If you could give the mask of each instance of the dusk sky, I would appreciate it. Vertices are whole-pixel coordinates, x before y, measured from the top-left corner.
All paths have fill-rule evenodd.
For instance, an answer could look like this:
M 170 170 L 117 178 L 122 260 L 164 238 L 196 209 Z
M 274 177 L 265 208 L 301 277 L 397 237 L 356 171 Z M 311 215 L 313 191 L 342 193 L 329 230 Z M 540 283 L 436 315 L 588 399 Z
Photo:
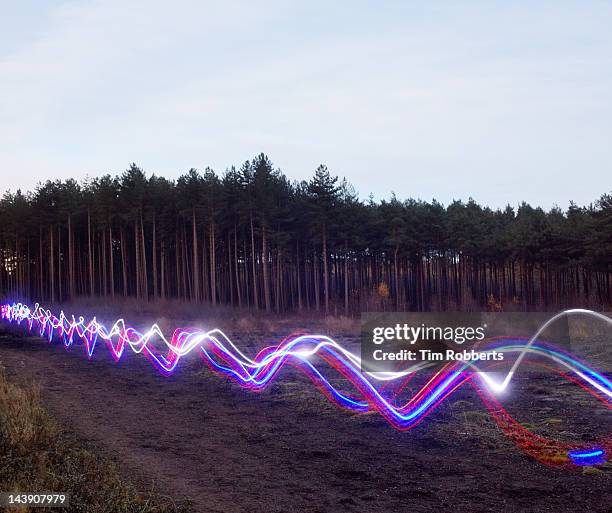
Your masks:
M 40 180 L 120 173 L 134 161 L 146 171 L 174 179 L 191 167 L 211 167 L 219 172 L 263 152 L 292 179 L 308 179 L 320 162 L 353 183 L 363 199 L 371 192 L 380 199 L 395 191 L 398 197 L 435 198 L 444 203 L 470 197 L 494 207 L 526 201 L 544 206 L 590 203 L 612 188 L 612 2 L 413 2 L 141 1 L 24 1 L 3 3 L 0 31 L 0 190 L 33 189 Z

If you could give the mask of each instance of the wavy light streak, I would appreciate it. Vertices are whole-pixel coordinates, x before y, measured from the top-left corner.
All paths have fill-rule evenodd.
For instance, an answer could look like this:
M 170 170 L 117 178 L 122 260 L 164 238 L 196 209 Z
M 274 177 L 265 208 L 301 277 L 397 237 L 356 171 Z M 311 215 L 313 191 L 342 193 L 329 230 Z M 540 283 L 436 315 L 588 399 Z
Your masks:
M 105 343 L 114 359 L 119 362 L 128 347 L 136 354 L 144 354 L 161 374 L 168 376 L 175 370 L 181 358 L 195 351 L 211 369 L 232 378 L 243 387 L 252 390 L 261 390 L 270 383 L 286 363 L 292 364 L 308 375 L 330 401 L 347 410 L 358 413 L 376 411 L 398 430 L 410 429 L 431 413 L 445 399 L 462 385 L 471 383 L 503 431 L 524 451 L 548 465 L 591 465 L 605 463 L 612 453 L 612 441 L 609 435 L 597 442 L 588 444 L 563 444 L 535 435 L 516 422 L 502 407 L 494 394 L 506 389 L 522 361 L 529 355 L 543 356 L 558 368 L 561 375 L 580 385 L 608 407 L 612 409 L 612 384 L 608 378 L 574 356 L 550 345 L 538 341 L 539 333 L 562 315 L 585 314 L 611 323 L 610 318 L 585 310 L 568 310 L 553 317 L 530 339 L 503 339 L 489 349 L 517 355 L 510 370 L 501 382 L 496 381 L 475 362 L 451 362 L 437 372 L 404 403 L 397 400 L 418 369 L 392 373 L 362 373 L 360 358 L 327 336 L 302 334 L 290 336 L 277 345 L 264 348 L 253 359 L 245 354 L 220 330 L 176 329 L 169 341 L 156 323 L 144 334 L 119 319 L 108 329 L 94 318 L 88 321 L 82 316 L 66 316 L 63 311 L 58 316 L 36 304 L 33 309 L 19 302 L 1 306 L 2 320 L 26 326 L 51 342 L 54 337 L 61 338 L 66 349 L 78 343 L 84 347 L 90 360 L 99 342 Z M 332 368 L 344 379 L 342 388 L 327 376 Z M 157 349 L 153 343 L 156 339 L 164 343 L 165 352 Z M 391 382 L 400 383 L 392 394 L 386 387 Z

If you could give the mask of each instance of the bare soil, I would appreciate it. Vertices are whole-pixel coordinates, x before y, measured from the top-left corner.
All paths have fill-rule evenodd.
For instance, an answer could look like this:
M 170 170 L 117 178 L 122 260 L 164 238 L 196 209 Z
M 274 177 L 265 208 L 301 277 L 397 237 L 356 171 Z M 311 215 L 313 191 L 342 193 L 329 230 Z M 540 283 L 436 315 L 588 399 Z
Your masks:
M 67 352 L 62 346 L 0 328 L 0 363 L 5 366 L 9 378 L 18 382 L 38 382 L 42 387 L 44 404 L 78 441 L 114 459 L 123 473 L 144 489 L 154 482 L 157 489 L 175 498 L 191 497 L 197 511 L 226 513 L 241 512 L 470 512 L 612 512 L 612 474 L 609 467 L 572 471 L 548 468 L 520 452 L 495 425 L 470 387 L 463 388 L 411 432 L 398 432 L 377 415 L 353 415 L 331 406 L 310 382 L 289 369 L 267 390 L 256 395 L 211 372 L 197 359 L 182 361 L 179 370 L 168 379 L 156 373 L 146 358 L 131 353 L 117 365 L 102 346 L 90 362 L 79 347 Z M 505 405 L 517 419 L 544 433 L 573 440 L 611 433 L 610 410 L 599 406 L 579 388 L 552 377 L 536 379 L 526 374 L 518 381 Z M 558 392 L 551 396 L 551 383 Z

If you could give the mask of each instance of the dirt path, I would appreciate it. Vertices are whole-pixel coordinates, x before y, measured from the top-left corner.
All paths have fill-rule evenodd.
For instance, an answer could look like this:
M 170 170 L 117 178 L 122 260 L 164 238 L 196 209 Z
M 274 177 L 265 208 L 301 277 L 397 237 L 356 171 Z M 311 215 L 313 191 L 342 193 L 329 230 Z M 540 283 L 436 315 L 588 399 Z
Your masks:
M 593 475 L 550 469 L 521 454 L 500 432 L 488 440 L 473 434 L 456 417 L 443 410 L 410 432 L 397 432 L 376 415 L 354 416 L 328 405 L 309 385 L 288 375 L 289 382 L 258 395 L 248 392 L 206 370 L 199 361 L 187 362 L 169 379 L 155 373 L 147 360 L 133 354 L 117 365 L 103 349 L 88 363 L 79 348 L 67 352 L 59 345 L 48 345 L 35 338 L 0 332 L 0 360 L 12 380 L 40 382 L 47 407 L 77 436 L 87 440 L 105 454 L 115 458 L 123 472 L 145 487 L 152 479 L 163 492 L 175 497 L 191 496 L 198 511 L 207 512 L 404 512 L 517 512 L 612 511 L 612 479 L 607 472 Z M 461 400 L 477 402 L 466 390 Z

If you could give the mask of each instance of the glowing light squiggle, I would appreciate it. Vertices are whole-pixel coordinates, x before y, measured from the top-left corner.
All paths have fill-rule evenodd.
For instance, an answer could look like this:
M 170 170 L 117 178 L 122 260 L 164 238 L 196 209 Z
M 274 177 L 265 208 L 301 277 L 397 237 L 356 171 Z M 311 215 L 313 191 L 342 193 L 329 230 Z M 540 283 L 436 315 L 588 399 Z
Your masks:
M 580 385 L 612 409 L 612 384 L 608 378 L 568 353 L 538 341 L 539 334 L 560 316 L 579 313 L 597 316 L 602 314 L 581 310 L 566 311 L 552 318 L 530 339 L 507 339 L 494 350 L 518 354 L 503 382 L 496 382 L 474 362 L 453 362 L 444 366 L 404 404 L 398 404 L 396 400 L 416 369 L 394 373 L 361 372 L 359 357 L 325 335 L 295 335 L 287 338 L 277 345 L 264 348 L 253 359 L 246 355 L 220 330 L 176 329 L 169 341 L 156 323 L 143 334 L 120 319 L 108 329 L 94 318 L 87 322 L 83 316 L 69 318 L 62 311 L 58 317 L 37 304 L 33 309 L 19 302 L 1 306 L 1 319 L 20 325 L 25 324 L 30 331 L 35 330 L 50 342 L 56 337 L 61 338 L 66 349 L 76 344 L 82 345 L 89 359 L 93 357 L 98 341 L 105 343 L 114 359 L 119 362 L 128 346 L 135 354 L 144 354 L 163 375 L 167 376 L 174 372 L 181 358 L 195 351 L 211 369 L 233 379 L 243 387 L 252 390 L 261 390 L 270 383 L 286 363 L 296 366 L 306 374 L 332 402 L 345 409 L 359 414 L 375 410 L 397 429 L 410 429 L 426 417 L 446 398 L 462 385 L 469 383 L 474 387 L 503 431 L 527 453 L 550 465 L 590 465 L 605 462 L 612 453 L 610 437 L 593 444 L 562 444 L 537 436 L 518 424 L 500 405 L 494 393 L 506 389 L 521 362 L 530 354 L 543 356 L 568 373 L 562 375 Z M 342 390 L 327 377 L 332 368 L 345 378 Z M 392 396 L 378 382 L 388 382 L 404 380 Z M 163 342 L 167 349 L 165 353 L 153 346 L 154 339 Z M 315 365 L 319 361 L 328 365 Z

